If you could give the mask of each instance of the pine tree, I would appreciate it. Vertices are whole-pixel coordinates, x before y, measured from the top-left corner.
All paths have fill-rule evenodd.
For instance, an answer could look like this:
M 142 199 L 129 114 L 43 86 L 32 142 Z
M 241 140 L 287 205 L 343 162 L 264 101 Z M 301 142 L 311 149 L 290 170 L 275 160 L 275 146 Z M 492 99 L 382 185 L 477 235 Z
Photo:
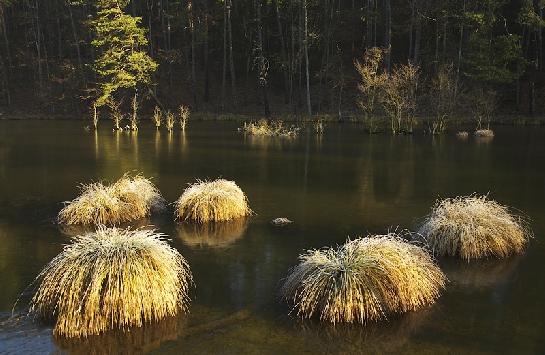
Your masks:
M 152 75 L 159 65 L 142 49 L 146 48 L 148 42 L 145 34 L 145 30 L 140 27 L 141 18 L 131 16 L 122 11 L 127 5 L 129 0 L 97 0 L 97 14 L 95 19 L 90 22 L 95 36 L 92 45 L 98 49 L 100 54 L 96 59 L 93 66 L 99 78 L 99 82 L 96 89 L 96 97 L 95 106 L 100 107 L 105 105 L 114 106 L 118 105 L 128 93 L 132 93 L 135 98 L 139 87 L 151 84 Z

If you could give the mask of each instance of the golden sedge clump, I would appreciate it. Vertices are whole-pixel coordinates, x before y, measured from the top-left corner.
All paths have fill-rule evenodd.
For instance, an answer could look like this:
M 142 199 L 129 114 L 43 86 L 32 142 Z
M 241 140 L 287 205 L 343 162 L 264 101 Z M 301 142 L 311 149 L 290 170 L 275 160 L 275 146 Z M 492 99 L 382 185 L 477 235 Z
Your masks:
M 241 189 L 237 186 L 235 182 L 222 179 L 218 179 L 213 181 L 198 181 L 186 188 L 181 196 L 175 203 L 175 218 L 180 221 L 193 221 L 198 223 L 202 223 L 233 220 L 239 218 L 251 215 L 252 211 L 249 206 L 247 197 Z
M 139 229 L 135 230 L 99 227 L 96 232 L 79 236 L 48 264 L 36 278 L 39 285 L 30 305 L 30 313 L 36 315 L 40 318 L 55 321 L 54 335 L 70 337 L 83 337 L 104 332 L 111 329 L 125 329 L 135 326 L 139 327 L 145 324 L 178 314 L 180 311 L 187 312 L 190 302 L 188 294 L 190 288 L 193 284 L 191 271 L 185 259 L 174 249 L 169 246 L 163 235 L 152 230 Z
M 79 224 L 84 225 L 98 225 L 102 224 L 113 225 L 135 220 L 148 216 L 152 213 L 164 211 L 165 207 L 165 201 L 156 187 L 145 177 L 138 175 L 132 177 L 127 174 L 111 185 L 105 185 L 101 183 L 94 183 L 82 186 L 80 196 L 73 200 L 66 203 L 65 207 L 61 210 L 58 216 L 59 223 L 69 225 Z
M 445 285 L 446 277 L 426 251 L 419 247 L 408 243 L 392 232 L 386 235 L 371 236 L 348 241 L 340 247 L 317 250 L 310 250 L 299 256 L 300 263 L 294 268 L 286 279 L 281 290 L 283 298 L 292 303 L 298 315 L 304 318 L 309 318 L 318 313 L 321 320 L 333 323 L 345 322 L 350 323 L 363 323 L 382 319 L 391 314 L 402 313 L 419 309 L 435 302 Z
M 433 253 L 439 255 L 457 256 L 466 260 L 488 257 L 496 257 L 501 258 L 521 253 L 528 240 L 531 236 L 531 232 L 522 218 L 511 213 L 508 208 L 484 196 L 471 195 L 438 200 L 433 207 L 431 212 L 425 219 L 418 232 L 423 236 Z

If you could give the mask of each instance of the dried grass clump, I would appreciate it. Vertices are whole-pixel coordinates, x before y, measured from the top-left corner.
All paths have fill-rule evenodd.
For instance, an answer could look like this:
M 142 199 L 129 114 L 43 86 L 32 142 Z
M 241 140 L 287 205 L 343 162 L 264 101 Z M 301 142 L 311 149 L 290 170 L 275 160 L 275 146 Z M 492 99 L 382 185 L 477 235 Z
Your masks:
M 80 197 L 66 203 L 65 207 L 59 212 L 58 219 L 59 223 L 69 225 L 80 224 L 84 225 L 115 224 L 136 220 L 148 216 L 152 213 L 164 210 L 165 206 L 165 201 L 156 187 L 145 177 L 138 175 L 132 177 L 126 174 L 112 185 L 105 185 L 101 183 L 82 184 Z
M 235 182 L 222 179 L 218 179 L 213 181 L 198 181 L 186 188 L 181 196 L 175 203 L 175 216 L 177 220 L 184 221 L 194 221 L 200 223 L 223 221 L 227 221 L 251 215 L 252 211 L 249 206 L 247 197 L 241 189 L 237 186 Z
M 459 139 L 467 139 L 469 137 L 469 133 L 466 131 L 460 131 L 456 133 L 456 137 Z
M 516 254 L 521 253 L 531 234 L 526 222 L 519 216 L 512 214 L 506 206 L 501 205 L 485 196 L 472 195 L 446 199 L 437 201 L 419 229 L 419 233 L 424 237 L 430 248 L 435 254 L 442 255 L 457 256 L 466 260 L 488 257 L 496 257 L 501 258 Z
M 148 216 L 150 213 L 161 212 L 166 209 L 166 202 L 155 185 L 148 179 L 140 175 L 132 177 L 126 173 L 122 178 L 117 181 L 111 186 L 115 195 L 119 197 L 121 200 L 134 206 L 138 206 L 140 210 L 145 211 Z
M 240 130 L 244 133 L 251 135 L 260 136 L 292 137 L 297 137 L 300 128 L 293 126 L 288 126 L 284 125 L 283 121 L 273 121 L 269 123 L 266 119 L 262 119 L 257 122 L 244 123 L 243 127 Z
M 477 137 L 494 137 L 494 133 L 492 130 L 488 129 L 479 129 L 475 131 L 474 135 Z
M 99 227 L 96 232 L 79 236 L 48 264 L 37 277 L 39 284 L 37 291 L 31 301 L 30 313 L 44 319 L 55 320 L 54 334 L 69 337 L 83 337 L 104 332 L 110 329 L 126 329 L 133 326 L 139 326 L 187 311 L 190 301 L 188 292 L 193 282 L 189 266 L 183 257 L 174 249 L 168 245 L 163 235 L 152 230 L 135 230 Z
M 445 285 L 446 280 L 445 276 L 426 251 L 419 247 L 408 243 L 394 233 L 386 235 L 372 236 L 348 241 L 340 247 L 317 250 L 310 250 L 299 256 L 300 262 L 291 272 L 283 284 L 281 291 L 283 297 L 293 303 L 298 315 L 304 318 L 310 318 L 316 313 L 320 313 L 320 319 L 333 323 L 345 322 L 350 323 L 364 323 L 381 319 L 391 314 L 400 313 L 415 310 L 435 302 Z

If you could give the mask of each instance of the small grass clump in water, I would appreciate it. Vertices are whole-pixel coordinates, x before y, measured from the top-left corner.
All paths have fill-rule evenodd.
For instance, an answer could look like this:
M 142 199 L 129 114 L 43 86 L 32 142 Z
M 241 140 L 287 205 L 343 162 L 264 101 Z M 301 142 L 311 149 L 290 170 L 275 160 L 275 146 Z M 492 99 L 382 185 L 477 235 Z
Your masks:
M 39 285 L 30 305 L 30 313 L 42 318 L 55 321 L 54 334 L 69 337 L 83 337 L 104 332 L 110 329 L 126 329 L 133 326 L 139 326 L 187 311 L 190 301 L 188 292 L 193 283 L 189 266 L 183 257 L 174 249 L 168 245 L 162 234 L 149 230 L 140 229 L 136 230 L 100 227 L 95 232 L 76 237 L 73 243 L 65 246 L 62 252 L 53 259 L 42 271 L 37 278 Z
M 262 119 L 257 122 L 244 123 L 243 127 L 239 130 L 250 135 L 263 136 L 290 137 L 297 137 L 299 130 L 299 128 L 292 126 L 289 127 L 284 125 L 283 121 L 272 121 L 270 124 L 266 119 Z
M 66 204 L 58 216 L 59 223 L 69 225 L 79 224 L 84 225 L 98 225 L 103 224 L 112 225 L 139 219 L 148 216 L 152 213 L 162 211 L 165 207 L 165 201 L 156 187 L 145 177 L 138 175 L 132 177 L 126 174 L 112 185 L 106 185 L 99 183 L 86 184 L 82 186 L 80 196 Z
M 251 215 L 252 211 L 249 206 L 247 197 L 241 189 L 237 186 L 235 182 L 222 179 L 218 179 L 213 181 L 198 181 L 186 188 L 175 204 L 175 219 L 182 221 L 193 221 L 198 223 L 202 223 L 222 221 L 227 221 Z
M 415 310 L 435 302 L 445 285 L 446 280 L 445 276 L 426 251 L 419 247 L 408 243 L 392 232 L 386 235 L 372 236 L 348 241 L 340 247 L 317 250 L 310 250 L 299 256 L 300 263 L 294 268 L 286 279 L 281 290 L 283 298 L 293 303 L 298 315 L 304 318 L 309 318 L 318 313 L 321 320 L 333 323 L 345 322 L 350 323 L 364 323 L 381 319 L 391 314 L 402 313 Z
M 501 258 L 520 253 L 532 234 L 521 217 L 512 214 L 507 207 L 500 204 L 483 196 L 472 195 L 446 199 L 437 201 L 419 229 L 419 233 L 424 237 L 430 248 L 434 253 L 440 255 L 457 256 L 466 260 L 488 257 L 496 257 Z
M 492 130 L 488 129 L 479 129 L 475 131 L 474 135 L 477 137 L 494 137 L 494 133 Z
M 469 134 L 467 131 L 460 131 L 456 133 L 456 137 L 459 139 L 460 139 L 464 140 L 468 138 Z

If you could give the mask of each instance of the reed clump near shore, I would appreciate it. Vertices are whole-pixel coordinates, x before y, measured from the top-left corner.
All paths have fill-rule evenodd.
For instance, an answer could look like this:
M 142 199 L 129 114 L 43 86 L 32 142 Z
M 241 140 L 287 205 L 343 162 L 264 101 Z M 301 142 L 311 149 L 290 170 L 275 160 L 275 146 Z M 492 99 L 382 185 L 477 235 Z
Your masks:
M 183 193 L 175 204 L 175 219 L 182 221 L 191 221 L 201 223 L 227 221 L 251 215 L 253 213 L 249 206 L 248 200 L 245 194 L 235 182 L 222 179 L 218 179 L 213 181 L 203 181 L 199 180 L 185 189 Z
M 494 137 L 494 133 L 493 130 L 489 129 L 479 129 L 474 132 L 475 137 Z
M 466 260 L 490 257 L 502 258 L 522 252 L 527 242 L 531 236 L 531 232 L 523 218 L 510 212 L 509 208 L 487 198 L 487 196 L 472 195 L 438 200 L 432 208 L 431 213 L 425 217 L 424 221 L 417 232 L 423 236 L 432 252 L 437 255 L 456 256 Z
M 148 216 L 153 213 L 163 211 L 166 204 L 158 189 L 152 184 L 150 180 L 140 175 L 132 176 L 126 174 L 113 184 L 107 185 L 100 183 L 82 184 L 80 196 L 66 203 L 63 209 L 59 212 L 58 219 L 59 224 L 73 225 L 77 224 L 86 225 L 112 225 L 135 220 Z
M 41 271 L 36 280 L 39 284 L 28 311 L 42 319 L 55 321 L 54 334 L 67 337 L 85 337 L 112 329 L 124 329 L 135 326 L 139 327 L 145 324 L 188 311 L 190 300 L 188 293 L 193 284 L 192 274 L 188 265 L 182 255 L 168 245 L 163 235 L 152 230 L 137 230 L 110 228 L 99 226 L 96 232 L 82 235 L 77 237 Z
M 367 322 L 383 319 L 392 314 L 402 313 L 419 309 L 435 302 L 445 285 L 446 277 L 424 249 L 404 241 L 399 235 L 392 233 L 385 235 L 371 236 L 348 241 L 337 248 L 329 248 L 318 250 L 310 250 L 299 256 L 300 263 L 292 269 L 280 290 L 284 299 L 293 304 L 293 309 L 302 318 L 310 318 L 317 314 L 321 320 L 333 323 L 345 322 L 363 324 Z
M 245 122 L 242 128 L 239 128 L 240 131 L 247 134 L 258 136 L 286 137 L 296 137 L 299 132 L 299 128 L 293 125 L 289 126 L 285 125 L 283 121 L 281 120 L 272 121 L 270 122 L 265 119 L 262 119 L 256 122 Z
M 468 138 L 469 137 L 469 133 L 466 131 L 459 131 L 456 133 L 456 137 L 459 139 L 464 140 Z

